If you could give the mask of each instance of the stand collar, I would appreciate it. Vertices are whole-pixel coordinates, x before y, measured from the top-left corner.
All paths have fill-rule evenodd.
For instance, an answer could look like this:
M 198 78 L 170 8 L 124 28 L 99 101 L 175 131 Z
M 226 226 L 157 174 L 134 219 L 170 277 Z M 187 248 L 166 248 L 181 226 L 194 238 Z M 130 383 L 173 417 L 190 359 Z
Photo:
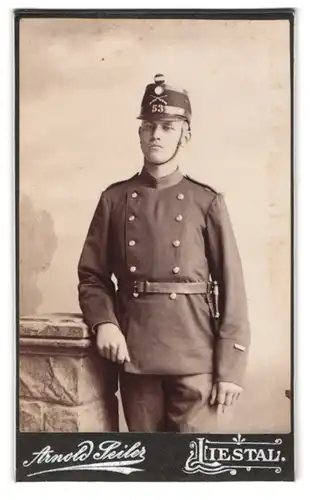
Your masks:
M 154 188 L 161 189 L 173 186 L 179 183 L 183 179 L 183 175 L 180 170 L 178 166 L 175 171 L 163 177 L 157 178 L 153 177 L 147 170 L 144 166 L 139 176 L 140 179 L 147 185 Z

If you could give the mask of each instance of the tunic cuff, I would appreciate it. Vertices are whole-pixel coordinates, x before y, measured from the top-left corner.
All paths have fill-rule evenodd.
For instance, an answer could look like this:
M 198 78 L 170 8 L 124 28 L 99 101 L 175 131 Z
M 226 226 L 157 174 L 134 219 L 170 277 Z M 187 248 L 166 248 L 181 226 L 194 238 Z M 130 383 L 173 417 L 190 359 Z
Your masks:
M 107 323 L 115 325 L 119 330 L 120 328 L 120 327 L 117 321 L 109 320 L 100 320 L 94 323 L 94 324 L 90 326 L 90 331 L 92 335 L 96 335 L 97 333 L 97 329 L 99 325 L 103 324 L 107 324 Z
M 234 339 L 219 338 L 217 342 L 215 356 L 215 380 L 218 382 L 232 382 L 242 387 L 244 374 L 247 363 L 248 355 L 248 346 L 244 345 L 240 342 L 238 342 Z

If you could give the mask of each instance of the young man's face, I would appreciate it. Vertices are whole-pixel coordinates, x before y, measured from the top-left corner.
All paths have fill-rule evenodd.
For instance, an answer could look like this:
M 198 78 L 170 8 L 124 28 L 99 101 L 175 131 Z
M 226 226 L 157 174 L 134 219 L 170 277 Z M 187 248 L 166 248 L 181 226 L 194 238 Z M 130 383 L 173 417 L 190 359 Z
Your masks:
M 189 131 L 183 120 L 167 121 L 149 121 L 143 120 L 139 132 L 141 147 L 144 157 L 151 163 L 158 165 L 165 163 L 171 159 L 175 154 L 179 145 L 182 145 L 188 141 Z

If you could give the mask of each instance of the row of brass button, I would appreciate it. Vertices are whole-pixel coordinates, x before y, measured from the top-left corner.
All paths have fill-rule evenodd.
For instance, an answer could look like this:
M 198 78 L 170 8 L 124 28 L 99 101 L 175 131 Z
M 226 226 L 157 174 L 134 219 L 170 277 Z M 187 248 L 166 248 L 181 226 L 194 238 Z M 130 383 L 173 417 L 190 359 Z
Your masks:
M 179 222 L 183 220 L 183 216 L 180 214 L 178 214 L 175 218 L 175 220 Z M 135 220 L 136 218 L 137 217 L 133 214 L 131 214 L 128 218 L 129 222 L 131 222 Z
M 180 267 L 176 266 L 172 269 L 172 271 L 174 274 L 178 274 L 180 271 Z M 130 272 L 132 273 L 136 272 L 137 268 L 137 267 L 133 265 L 133 266 L 130 267 Z
M 172 243 L 175 248 L 179 247 L 181 243 L 180 240 L 174 240 Z M 184 219 L 183 218 L 182 214 L 178 214 L 175 218 L 176 221 L 180 222 Z M 175 266 L 172 271 L 174 274 L 178 274 L 180 272 L 180 268 L 177 266 Z M 134 221 L 136 217 L 133 213 L 127 218 L 130 222 Z M 128 245 L 131 247 L 135 246 L 136 242 L 135 240 L 129 240 Z M 184 194 L 180 192 L 177 196 L 177 199 L 182 200 L 184 199 Z M 176 293 L 171 293 L 169 297 L 171 298 L 169 299 L 175 300 L 177 296 Z M 138 193 L 137 192 L 133 192 L 130 196 L 134 199 L 138 197 Z M 130 272 L 133 273 L 137 270 L 136 266 L 131 266 L 130 268 Z M 133 294 L 134 298 L 139 296 L 138 292 Z
M 179 200 L 183 200 L 185 197 L 183 193 L 178 193 L 177 198 Z M 137 198 L 139 193 L 135 191 L 131 194 L 131 198 L 135 199 Z
M 181 243 L 180 240 L 176 240 L 172 242 L 172 245 L 175 247 L 179 247 Z M 129 240 L 128 244 L 131 248 L 132 247 L 136 245 L 136 241 L 134 240 Z

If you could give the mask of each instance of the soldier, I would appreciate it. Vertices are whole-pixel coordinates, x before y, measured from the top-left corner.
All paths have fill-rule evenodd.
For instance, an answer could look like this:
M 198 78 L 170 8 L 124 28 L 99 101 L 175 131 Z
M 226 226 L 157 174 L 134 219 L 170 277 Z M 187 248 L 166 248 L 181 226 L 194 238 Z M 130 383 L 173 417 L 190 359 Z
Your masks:
M 156 75 L 154 83 L 147 85 L 141 106 L 139 135 L 144 161 L 142 171 L 130 179 L 111 185 L 102 193 L 90 226 L 78 265 L 79 281 L 79 301 L 86 322 L 96 337 L 97 348 L 102 356 L 120 364 L 120 385 L 125 417 L 130 431 L 150 432 L 163 431 L 188 432 L 210 432 L 216 429 L 218 409 L 233 405 L 241 393 L 249 343 L 249 330 L 243 274 L 237 247 L 223 196 L 210 187 L 183 175 L 178 166 L 179 151 L 190 141 L 191 106 L 187 92 L 168 85 L 162 75 Z M 113 274 L 117 279 L 117 291 L 112 278 Z M 213 280 L 210 294 L 210 274 Z

